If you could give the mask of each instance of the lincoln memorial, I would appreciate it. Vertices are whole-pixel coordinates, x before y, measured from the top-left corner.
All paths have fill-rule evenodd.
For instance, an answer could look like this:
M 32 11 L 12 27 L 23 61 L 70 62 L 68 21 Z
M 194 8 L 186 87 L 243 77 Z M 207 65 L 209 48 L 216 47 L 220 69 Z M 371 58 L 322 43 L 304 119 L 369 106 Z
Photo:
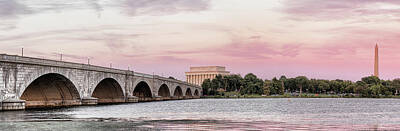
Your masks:
M 186 72 L 186 74 L 187 82 L 193 84 L 201 86 L 201 85 L 205 79 L 210 79 L 210 80 L 214 79 L 217 75 L 223 75 L 221 76 L 228 75 L 231 73 L 228 71 L 226 71 L 226 68 L 221 66 L 203 66 L 201 67 L 190 67 L 190 72 Z

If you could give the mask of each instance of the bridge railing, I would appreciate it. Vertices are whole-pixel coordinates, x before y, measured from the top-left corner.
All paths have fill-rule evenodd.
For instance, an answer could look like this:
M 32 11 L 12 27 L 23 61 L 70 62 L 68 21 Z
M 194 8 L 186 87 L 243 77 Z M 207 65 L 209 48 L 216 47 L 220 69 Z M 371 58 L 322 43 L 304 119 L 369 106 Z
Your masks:
M 163 77 L 158 75 L 155 75 L 155 79 L 157 79 L 165 81 L 171 81 L 183 84 L 185 82 L 182 81 L 170 78 Z
M 154 78 L 154 76 L 152 75 L 146 74 L 144 73 L 134 72 L 134 76 L 136 76 L 148 78 Z
M 117 73 L 122 74 L 130 73 L 131 71 L 122 70 L 118 69 L 104 67 L 91 65 L 85 64 L 76 63 L 63 61 L 52 60 L 39 58 L 25 57 L 13 55 L 0 54 L 0 61 L 7 62 L 16 63 L 20 63 L 38 65 L 53 66 L 58 67 L 73 68 L 78 69 L 91 70 L 103 72 Z
M 165 81 L 175 82 L 176 83 L 183 84 L 188 86 L 192 86 L 195 87 L 200 88 L 200 86 L 189 83 L 188 82 L 175 79 L 174 79 L 163 77 L 156 75 L 155 74 L 154 78 L 157 79 Z

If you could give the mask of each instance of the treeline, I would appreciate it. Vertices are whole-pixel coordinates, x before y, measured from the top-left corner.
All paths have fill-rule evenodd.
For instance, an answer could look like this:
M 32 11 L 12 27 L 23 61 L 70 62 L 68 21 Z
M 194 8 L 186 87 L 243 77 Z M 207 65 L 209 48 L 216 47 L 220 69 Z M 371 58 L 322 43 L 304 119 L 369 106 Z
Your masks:
M 380 80 L 378 77 L 372 76 L 362 78 L 360 81 L 354 82 L 346 80 L 342 80 L 338 79 L 334 80 L 310 79 L 304 76 L 300 76 L 293 78 L 288 78 L 282 75 L 279 79 L 274 77 L 272 80 L 263 80 L 251 73 L 242 78 L 240 75 L 232 75 L 224 76 L 218 75 L 214 80 L 207 79 L 202 83 L 203 91 L 203 95 L 222 95 L 226 92 L 237 92 L 243 95 L 247 94 L 270 95 L 282 95 L 286 93 L 297 94 L 307 93 L 318 94 L 328 94 L 360 96 L 361 97 L 371 97 L 388 96 L 397 95 L 398 91 L 400 88 L 400 79 L 388 80 Z

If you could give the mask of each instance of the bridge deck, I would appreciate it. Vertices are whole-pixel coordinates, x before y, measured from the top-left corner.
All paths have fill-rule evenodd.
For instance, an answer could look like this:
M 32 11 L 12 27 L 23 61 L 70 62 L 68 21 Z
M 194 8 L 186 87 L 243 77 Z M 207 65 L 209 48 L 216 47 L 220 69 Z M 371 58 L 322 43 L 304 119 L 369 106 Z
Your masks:
M 20 63 L 25 64 L 37 65 L 46 66 L 58 67 L 69 68 L 85 70 L 95 71 L 112 73 L 123 74 L 133 74 L 133 71 L 122 70 L 118 69 L 104 67 L 86 64 L 69 62 L 65 61 L 61 61 L 45 59 L 29 57 L 25 57 L 14 55 L 0 54 L 0 62 Z
M 128 70 L 124 70 L 112 68 L 97 66 L 88 64 L 76 63 L 64 61 L 51 60 L 47 59 L 29 57 L 21 56 L 14 55 L 0 54 L 0 62 L 17 63 L 27 64 L 32 65 L 38 65 L 43 66 L 58 67 L 76 69 L 94 71 L 111 73 L 129 75 L 143 77 L 147 78 L 163 80 L 176 82 L 177 83 L 184 84 L 192 86 L 196 86 L 195 85 L 182 81 L 174 79 L 167 78 L 156 75 L 152 75 L 143 73 L 136 72 Z

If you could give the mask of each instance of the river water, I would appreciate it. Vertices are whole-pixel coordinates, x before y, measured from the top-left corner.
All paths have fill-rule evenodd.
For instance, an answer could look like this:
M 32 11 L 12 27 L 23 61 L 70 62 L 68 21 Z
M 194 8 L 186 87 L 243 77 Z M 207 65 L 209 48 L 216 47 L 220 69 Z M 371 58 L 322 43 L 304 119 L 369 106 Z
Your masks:
M 102 130 L 106 131 L 113 130 L 224 130 L 230 131 L 241 130 L 396 130 L 400 130 L 400 99 L 358 99 L 328 98 L 275 98 L 271 99 L 201 99 L 139 103 L 112 105 L 86 106 L 56 109 L 0 112 L 0 130 L 89 130 Z

